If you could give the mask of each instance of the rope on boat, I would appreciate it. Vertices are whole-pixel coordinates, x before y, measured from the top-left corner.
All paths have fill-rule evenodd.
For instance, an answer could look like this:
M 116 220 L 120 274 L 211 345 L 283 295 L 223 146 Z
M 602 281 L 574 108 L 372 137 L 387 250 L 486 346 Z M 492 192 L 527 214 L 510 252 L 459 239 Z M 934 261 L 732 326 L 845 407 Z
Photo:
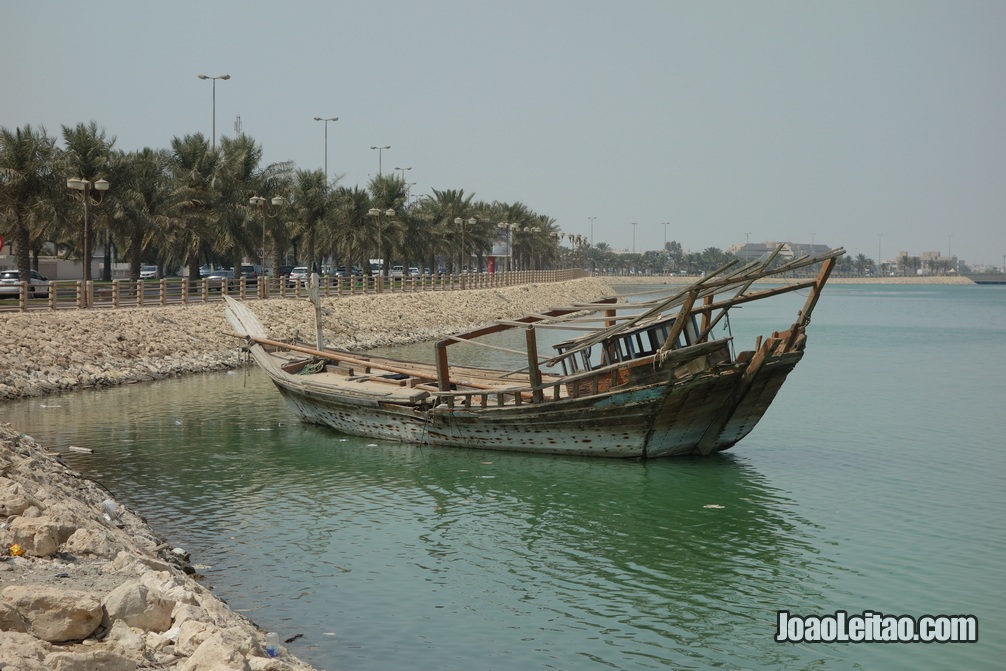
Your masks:
M 325 361 L 321 360 L 317 360 L 306 363 L 298 372 L 297 375 L 312 375 L 323 371 L 325 367 Z
M 728 310 L 724 316 L 725 322 L 724 327 L 728 334 L 729 338 L 729 344 L 731 355 L 731 359 L 736 362 L 736 354 L 732 332 L 729 312 Z

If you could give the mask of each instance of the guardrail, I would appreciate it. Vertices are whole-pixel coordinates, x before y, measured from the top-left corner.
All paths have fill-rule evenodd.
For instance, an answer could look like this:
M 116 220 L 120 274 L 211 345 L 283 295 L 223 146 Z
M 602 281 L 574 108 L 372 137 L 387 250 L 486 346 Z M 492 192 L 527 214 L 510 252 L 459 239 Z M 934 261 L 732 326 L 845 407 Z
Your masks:
M 188 278 L 166 278 L 158 280 L 114 280 L 110 282 L 75 280 L 54 280 L 49 282 L 47 294 L 41 294 L 37 285 L 33 296 L 26 282 L 21 282 L 18 295 L 0 296 L 0 311 L 58 309 L 115 308 L 194 304 L 222 301 L 222 295 L 236 296 L 242 299 L 307 298 L 308 292 L 307 279 L 241 277 L 237 278 L 204 278 L 192 281 Z M 557 282 L 584 277 L 587 273 L 579 269 L 562 270 L 506 271 L 492 273 L 408 276 L 404 277 L 342 276 L 322 276 L 319 289 L 322 297 L 332 297 L 388 293 L 404 293 L 426 291 L 448 291 L 502 287 L 533 283 Z

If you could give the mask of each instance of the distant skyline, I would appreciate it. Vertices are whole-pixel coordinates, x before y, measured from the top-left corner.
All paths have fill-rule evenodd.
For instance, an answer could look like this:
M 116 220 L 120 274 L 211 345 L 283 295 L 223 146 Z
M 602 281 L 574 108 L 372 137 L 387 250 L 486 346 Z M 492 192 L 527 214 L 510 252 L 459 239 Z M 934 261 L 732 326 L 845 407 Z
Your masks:
M 173 137 L 196 133 L 212 138 L 212 82 L 196 75 L 231 76 L 216 82 L 216 139 L 234 135 L 235 119 L 264 149 L 264 163 L 293 161 L 299 169 L 324 169 L 326 163 L 341 185 L 365 187 L 377 171 L 403 173 L 418 195 L 437 189 L 462 189 L 479 200 L 522 203 L 555 219 L 563 231 L 583 234 L 614 248 L 660 249 L 666 237 L 693 251 L 750 242 L 787 241 L 844 246 L 851 255 L 893 258 L 901 251 L 950 253 L 972 264 L 1001 265 L 1006 249 L 1006 39 L 1006 2 L 982 1 L 718 2 L 517 0 L 493 3 L 436 0 L 345 2 L 201 2 L 139 3 L 121 0 L 81 3 L 0 1 L 0 126 L 43 126 L 61 141 L 61 126 L 96 121 L 124 151 L 169 147 Z

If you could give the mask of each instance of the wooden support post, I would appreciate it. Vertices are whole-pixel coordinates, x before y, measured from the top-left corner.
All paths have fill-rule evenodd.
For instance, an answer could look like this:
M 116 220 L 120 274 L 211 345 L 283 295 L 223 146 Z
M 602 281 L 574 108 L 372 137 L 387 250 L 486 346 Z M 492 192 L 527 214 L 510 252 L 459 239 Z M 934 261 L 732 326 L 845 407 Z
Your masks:
M 697 292 L 694 290 L 688 292 L 673 324 L 670 333 L 658 352 L 663 353 L 673 348 L 679 336 L 690 318 L 690 313 L 695 300 L 697 297 Z
M 541 386 L 542 381 L 541 374 L 538 364 L 538 356 L 536 342 L 536 333 L 533 326 L 528 326 L 525 331 L 526 337 L 526 345 L 529 375 L 533 393 L 532 397 L 534 402 L 539 403 L 543 401 Z
M 450 391 L 449 369 L 446 346 L 448 344 L 444 342 L 438 342 L 436 345 L 436 365 L 438 381 L 438 389 L 441 391 Z

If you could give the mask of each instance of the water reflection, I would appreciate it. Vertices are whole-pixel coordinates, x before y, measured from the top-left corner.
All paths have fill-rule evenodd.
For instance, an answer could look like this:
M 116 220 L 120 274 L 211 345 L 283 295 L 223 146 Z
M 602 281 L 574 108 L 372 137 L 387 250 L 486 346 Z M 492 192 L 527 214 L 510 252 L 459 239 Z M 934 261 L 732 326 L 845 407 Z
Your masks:
M 813 529 L 753 467 L 731 457 L 641 463 L 429 448 L 373 442 L 298 423 L 258 372 L 201 376 L 6 406 L 10 420 L 55 449 L 77 444 L 95 448 L 94 455 L 65 454 L 71 465 L 106 485 L 175 543 L 185 545 L 218 593 L 265 627 L 305 634 L 297 653 L 320 666 L 363 668 L 471 668 L 472 659 L 496 668 L 621 668 L 741 666 L 755 658 L 768 665 L 789 666 L 805 653 L 771 643 L 776 608 L 823 603 L 830 570 L 814 552 Z

